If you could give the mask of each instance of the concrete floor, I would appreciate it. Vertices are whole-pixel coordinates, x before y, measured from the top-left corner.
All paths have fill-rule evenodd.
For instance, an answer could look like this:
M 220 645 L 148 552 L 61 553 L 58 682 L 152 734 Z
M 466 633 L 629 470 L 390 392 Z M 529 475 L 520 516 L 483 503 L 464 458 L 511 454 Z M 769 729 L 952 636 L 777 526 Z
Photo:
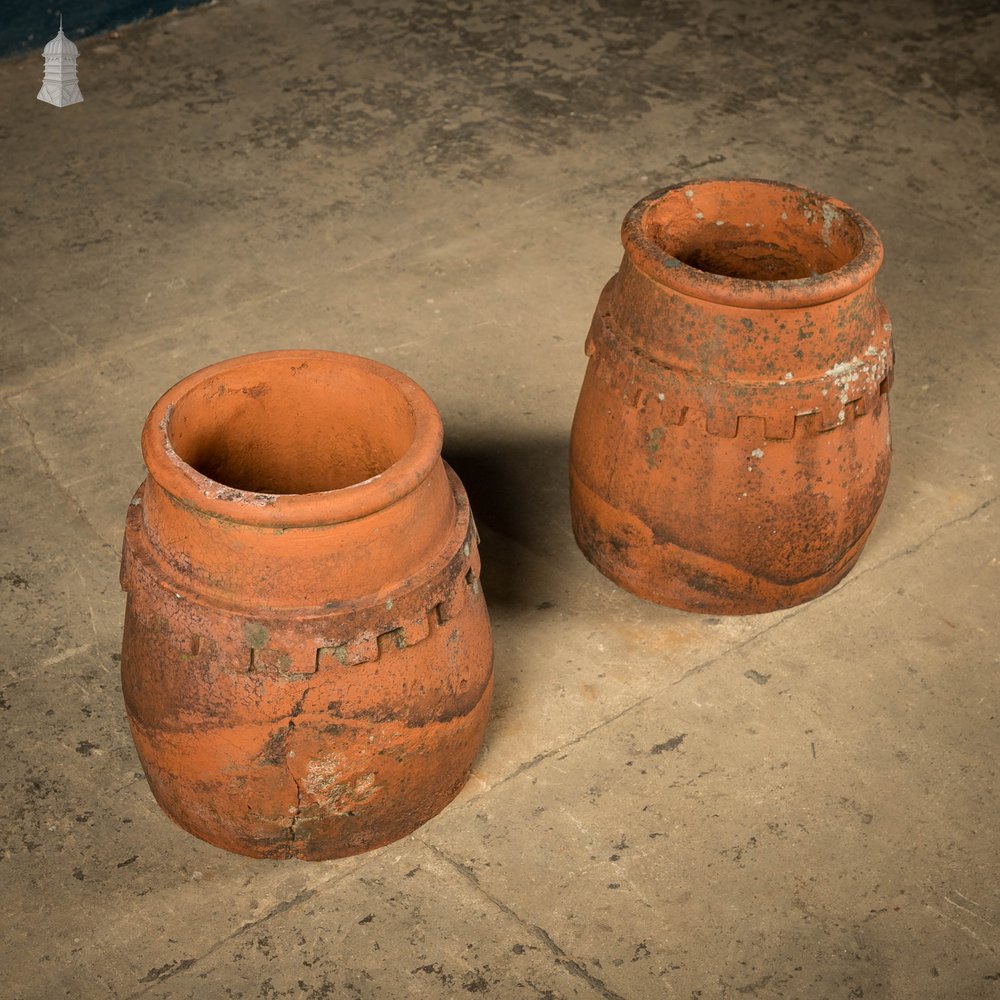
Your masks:
M 996 283 L 1000 239 L 996 62 L 1000 21 L 989 3 L 903 2 L 696 3 L 356 2 L 229 0 L 80 43 L 84 104 L 59 110 L 35 101 L 43 66 L 38 55 L 0 64 L 2 168 L 0 485 L 2 495 L 0 753 L 0 992 L 5 998 L 428 998 L 481 993 L 502 998 L 972 998 L 1000 996 L 997 598 L 1000 591 Z M 483 536 L 483 579 L 495 626 L 497 691 L 487 742 L 462 797 L 410 838 L 365 856 L 333 863 L 254 862 L 214 849 L 174 827 L 153 803 L 128 735 L 116 672 L 124 601 L 116 580 L 124 512 L 143 471 L 137 439 L 150 404 L 179 377 L 220 358 L 285 345 L 331 348 L 379 358 L 416 378 L 442 409 L 449 457 L 468 485 Z M 738 620 L 698 617 L 646 604 L 605 581 L 577 551 L 569 529 L 566 471 L 568 429 L 585 365 L 583 342 L 600 287 L 620 261 L 619 221 L 640 195 L 686 178 L 741 175 L 779 178 L 833 194 L 868 215 L 884 237 L 888 256 L 878 285 L 895 323 L 899 369 L 892 396 L 894 469 L 882 516 L 854 574 L 828 596 L 789 612 Z

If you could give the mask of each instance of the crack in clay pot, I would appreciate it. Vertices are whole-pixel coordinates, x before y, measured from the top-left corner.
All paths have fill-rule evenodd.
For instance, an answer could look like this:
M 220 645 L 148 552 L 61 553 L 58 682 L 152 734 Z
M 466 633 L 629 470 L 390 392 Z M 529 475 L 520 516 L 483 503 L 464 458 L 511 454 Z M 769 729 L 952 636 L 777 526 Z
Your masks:
M 479 577 L 478 541 L 463 487 L 440 459 L 441 422 L 431 402 L 411 380 L 373 361 L 328 352 L 288 351 L 237 358 L 183 379 L 154 406 L 142 435 L 149 476 L 128 508 L 121 579 L 128 595 L 122 657 L 122 685 L 133 737 L 156 800 L 179 825 L 219 847 L 257 857 L 324 859 L 360 852 L 406 835 L 445 806 L 461 787 L 483 738 L 492 690 L 492 642 Z

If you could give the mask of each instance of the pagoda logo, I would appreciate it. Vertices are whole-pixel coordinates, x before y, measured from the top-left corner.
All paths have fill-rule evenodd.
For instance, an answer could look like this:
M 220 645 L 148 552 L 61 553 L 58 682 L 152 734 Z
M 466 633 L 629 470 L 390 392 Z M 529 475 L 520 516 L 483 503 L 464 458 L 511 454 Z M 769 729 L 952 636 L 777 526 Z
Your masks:
M 61 14 L 59 33 L 44 46 L 43 55 L 45 64 L 43 84 L 36 99 L 60 107 L 82 102 L 83 97 L 79 87 L 76 65 L 79 53 L 76 45 L 64 35 Z

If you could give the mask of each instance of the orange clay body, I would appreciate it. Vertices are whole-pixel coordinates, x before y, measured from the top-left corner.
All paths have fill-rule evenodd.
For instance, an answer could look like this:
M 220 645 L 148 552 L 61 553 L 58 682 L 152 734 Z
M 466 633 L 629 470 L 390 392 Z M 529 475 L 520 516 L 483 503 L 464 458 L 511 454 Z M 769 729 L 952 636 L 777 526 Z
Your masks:
M 574 533 L 583 552 L 608 577 L 641 597 L 683 610 L 719 614 L 749 614 L 793 606 L 827 591 L 851 569 L 869 535 L 886 489 L 890 464 L 888 393 L 893 363 L 890 322 L 873 288 L 883 249 L 871 224 L 843 204 L 802 189 L 763 181 L 701 181 L 660 191 L 635 205 L 623 224 L 624 261 L 602 293 L 586 344 L 590 360 L 576 411 L 571 440 L 571 498 Z
M 142 447 L 149 474 L 128 509 L 121 582 L 128 595 L 122 657 L 122 684 L 132 734 L 154 795 L 167 814 L 188 831 L 220 847 L 253 857 L 323 859 L 355 854 L 405 836 L 443 808 L 461 789 L 484 735 L 492 687 L 492 644 L 488 617 L 479 582 L 477 539 L 464 488 L 440 458 L 441 426 L 437 410 L 418 386 L 390 368 L 360 358 L 318 351 L 280 351 L 234 359 L 192 374 L 160 398 L 145 424 Z

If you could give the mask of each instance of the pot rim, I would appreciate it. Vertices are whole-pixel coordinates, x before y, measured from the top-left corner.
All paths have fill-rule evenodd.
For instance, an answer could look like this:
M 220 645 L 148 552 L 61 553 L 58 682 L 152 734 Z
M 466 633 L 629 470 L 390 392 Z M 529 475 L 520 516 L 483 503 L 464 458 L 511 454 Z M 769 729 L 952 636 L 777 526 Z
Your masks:
M 157 400 L 146 419 L 141 436 L 141 451 L 151 479 L 178 502 L 202 514 L 247 525 L 272 528 L 313 527 L 346 522 L 374 514 L 413 492 L 439 464 L 443 439 L 443 426 L 437 407 L 423 389 L 409 377 L 384 364 L 356 355 L 318 349 L 288 349 L 245 354 L 206 366 L 178 381 Z M 401 457 L 381 473 L 360 482 L 332 490 L 298 494 L 268 494 L 234 488 L 209 478 L 182 459 L 174 449 L 169 436 L 169 424 L 175 407 L 185 396 L 208 378 L 229 373 L 251 364 L 270 362 L 285 363 L 306 361 L 350 367 L 391 383 L 405 399 L 414 420 L 414 439 Z
M 719 304 L 751 308 L 796 308 L 830 302 L 860 289 L 873 280 L 883 260 L 883 244 L 875 228 L 864 216 L 841 201 L 805 187 L 767 179 L 737 178 L 707 178 L 671 185 L 645 196 L 631 208 L 623 220 L 621 237 L 628 259 L 644 274 L 656 282 L 695 298 Z M 856 226 L 861 236 L 861 248 L 847 264 L 828 272 L 803 278 L 770 281 L 721 275 L 695 268 L 672 256 L 647 235 L 644 224 L 648 212 L 669 193 L 707 185 L 758 186 L 807 196 L 834 207 Z

